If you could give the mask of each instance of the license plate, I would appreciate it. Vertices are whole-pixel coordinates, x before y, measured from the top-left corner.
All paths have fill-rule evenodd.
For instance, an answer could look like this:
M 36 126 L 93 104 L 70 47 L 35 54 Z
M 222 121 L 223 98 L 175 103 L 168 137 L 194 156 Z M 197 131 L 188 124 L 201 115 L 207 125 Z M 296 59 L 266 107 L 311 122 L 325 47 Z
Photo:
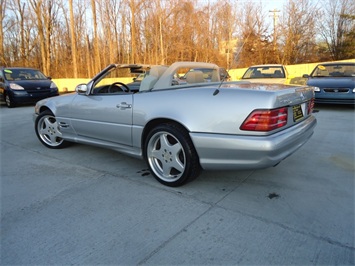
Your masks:
M 293 118 L 294 122 L 298 121 L 304 117 L 305 107 L 305 103 L 304 103 L 302 104 L 301 104 L 293 106 Z

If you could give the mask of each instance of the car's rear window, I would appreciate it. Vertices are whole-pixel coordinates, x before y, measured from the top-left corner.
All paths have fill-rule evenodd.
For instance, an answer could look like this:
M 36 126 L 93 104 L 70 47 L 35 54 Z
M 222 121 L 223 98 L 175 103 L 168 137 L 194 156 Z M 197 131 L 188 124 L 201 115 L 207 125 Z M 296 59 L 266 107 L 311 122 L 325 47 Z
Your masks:
M 273 78 L 285 78 L 285 74 L 283 68 L 278 66 L 272 66 L 268 67 L 252 67 L 248 69 L 245 73 L 242 78 L 245 79 L 258 79 Z

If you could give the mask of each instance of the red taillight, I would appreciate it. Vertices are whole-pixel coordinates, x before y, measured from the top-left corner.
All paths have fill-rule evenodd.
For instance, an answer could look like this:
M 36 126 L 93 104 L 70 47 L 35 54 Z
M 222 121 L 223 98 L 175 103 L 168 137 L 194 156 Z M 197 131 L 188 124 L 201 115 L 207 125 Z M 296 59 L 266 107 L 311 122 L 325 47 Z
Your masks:
M 241 130 L 254 131 L 269 131 L 283 127 L 287 124 L 287 117 L 288 113 L 286 107 L 270 110 L 254 110 L 248 117 L 244 122 L 240 128 Z
M 307 112 L 308 115 L 312 113 L 314 106 L 314 98 L 313 98 L 308 102 L 308 106 L 307 110 L 308 114 Z

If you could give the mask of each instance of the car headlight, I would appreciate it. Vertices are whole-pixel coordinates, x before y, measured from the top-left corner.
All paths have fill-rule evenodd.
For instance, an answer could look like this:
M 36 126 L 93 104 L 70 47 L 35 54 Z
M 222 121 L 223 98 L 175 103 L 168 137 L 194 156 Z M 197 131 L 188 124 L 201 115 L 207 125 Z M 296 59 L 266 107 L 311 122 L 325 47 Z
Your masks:
M 23 90 L 25 89 L 21 86 L 15 83 L 10 83 L 10 88 L 13 90 Z
M 53 82 L 51 82 L 50 87 L 50 89 L 58 89 L 55 83 Z
M 318 87 L 313 87 L 313 88 L 315 92 L 320 92 L 320 88 Z
M 353 88 L 353 92 L 355 93 L 355 88 Z

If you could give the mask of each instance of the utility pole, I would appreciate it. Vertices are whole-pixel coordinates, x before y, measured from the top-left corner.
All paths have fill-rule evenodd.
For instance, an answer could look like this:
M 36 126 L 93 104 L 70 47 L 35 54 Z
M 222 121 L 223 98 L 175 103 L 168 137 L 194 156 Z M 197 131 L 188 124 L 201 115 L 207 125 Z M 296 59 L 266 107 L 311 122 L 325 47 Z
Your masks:
M 276 50 L 276 42 L 277 34 L 276 30 L 277 24 L 278 13 L 281 11 L 276 9 L 276 8 L 273 10 L 268 11 L 272 13 L 273 13 L 273 40 L 274 50 Z

